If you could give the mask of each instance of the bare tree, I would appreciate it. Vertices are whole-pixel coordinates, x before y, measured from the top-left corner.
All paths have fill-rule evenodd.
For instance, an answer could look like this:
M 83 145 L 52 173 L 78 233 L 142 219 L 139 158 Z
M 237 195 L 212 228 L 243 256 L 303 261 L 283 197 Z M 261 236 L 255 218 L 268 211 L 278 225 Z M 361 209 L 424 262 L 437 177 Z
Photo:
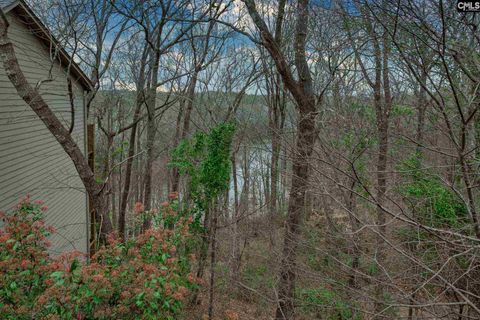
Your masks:
M 278 304 L 275 317 L 279 319 L 294 319 L 294 296 L 296 272 L 295 264 L 300 233 L 309 169 L 309 158 L 313 149 L 316 134 L 315 119 L 317 112 L 317 98 L 314 93 L 312 79 L 307 60 L 306 49 L 309 15 L 309 0 L 298 0 L 296 7 L 296 24 L 294 44 L 295 56 L 295 64 L 298 80 L 294 77 L 292 69 L 281 51 L 281 47 L 259 13 L 254 0 L 245 0 L 244 2 L 252 19 L 258 30 L 261 38 L 261 45 L 265 47 L 274 61 L 278 72 L 281 76 L 285 86 L 292 95 L 297 105 L 299 118 L 297 128 L 297 139 L 293 153 L 292 167 L 292 180 L 289 199 L 287 220 L 285 226 L 285 234 L 278 291 Z M 283 12 L 284 2 L 278 12 Z

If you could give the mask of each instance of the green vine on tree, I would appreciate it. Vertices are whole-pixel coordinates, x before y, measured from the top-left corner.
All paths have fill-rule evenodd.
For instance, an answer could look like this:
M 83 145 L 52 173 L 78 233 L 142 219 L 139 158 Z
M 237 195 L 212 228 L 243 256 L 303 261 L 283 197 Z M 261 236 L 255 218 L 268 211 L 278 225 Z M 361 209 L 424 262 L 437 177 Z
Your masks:
M 179 169 L 180 174 L 189 178 L 189 194 L 195 209 L 200 215 L 207 211 L 212 201 L 216 200 L 229 186 L 231 166 L 230 156 L 233 137 L 235 132 L 235 125 L 231 123 L 223 123 L 211 129 L 209 133 L 198 132 L 192 137 L 188 139 L 182 140 L 172 153 L 172 159 L 169 165 Z

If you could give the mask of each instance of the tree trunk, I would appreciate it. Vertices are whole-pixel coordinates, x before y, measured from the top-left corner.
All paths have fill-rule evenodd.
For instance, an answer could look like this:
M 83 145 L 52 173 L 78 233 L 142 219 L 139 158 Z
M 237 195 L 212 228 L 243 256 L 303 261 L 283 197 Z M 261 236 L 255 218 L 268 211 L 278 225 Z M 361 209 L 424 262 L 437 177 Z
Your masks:
M 176 124 L 175 134 L 173 143 L 172 148 L 173 149 L 177 147 L 179 143 L 181 138 L 182 122 L 185 104 L 185 99 L 181 99 L 179 105 L 179 110 L 177 115 Z M 170 187 L 167 189 L 172 192 L 178 192 L 180 180 L 180 174 L 178 168 L 174 167 L 173 167 L 170 174 L 171 174 L 169 181 L 170 181 Z
M 276 312 L 276 320 L 294 319 L 294 296 L 296 273 L 296 257 L 298 242 L 300 235 L 302 218 L 304 210 L 309 168 L 309 159 L 313 150 L 316 133 L 315 126 L 315 113 L 312 111 L 308 113 L 301 113 L 297 129 L 297 139 L 295 147 L 295 152 L 293 156 L 291 188 L 289 193 L 288 214 L 287 220 L 285 226 L 285 234 L 281 265 L 280 280 L 278 291 L 278 304 Z M 309 109 L 314 111 L 314 105 L 312 104 Z
M 281 144 L 280 145 L 285 118 L 285 102 L 281 95 L 281 89 L 278 84 L 276 87 L 275 102 L 271 109 L 270 127 L 272 136 L 271 146 L 272 150 L 271 156 L 270 197 L 269 201 L 270 215 L 273 217 L 277 215 L 277 205 L 279 177 L 279 164 Z
M 123 189 L 122 193 L 121 204 L 119 211 L 119 235 L 122 240 L 126 241 L 126 236 L 125 232 L 126 228 L 126 211 L 130 190 L 132 171 L 133 162 L 135 154 L 135 146 L 137 130 L 138 123 L 138 119 L 140 115 L 141 106 L 143 102 L 142 94 L 138 91 L 137 96 L 136 106 L 133 119 L 134 123 L 131 129 L 129 142 L 129 146 L 125 171 L 125 177 Z
M 144 178 L 144 184 L 145 188 L 144 201 L 145 211 L 148 212 L 151 210 L 152 182 L 152 172 L 154 157 L 154 144 L 156 133 L 156 129 L 155 117 L 156 109 L 157 87 L 159 66 L 160 52 L 158 47 L 152 60 L 152 68 L 151 81 L 148 100 L 146 104 L 148 113 L 147 122 L 147 149 L 146 164 Z M 143 229 L 145 230 L 149 228 L 151 224 L 151 219 L 149 214 L 143 224 Z M 160 31 L 157 36 L 157 47 L 160 46 Z
M 184 139 L 189 133 L 190 129 L 191 115 L 193 110 L 195 94 L 195 89 L 197 81 L 199 70 L 195 69 L 191 79 L 189 85 L 187 92 L 187 97 L 185 114 L 184 119 L 183 128 L 181 138 Z
M 214 306 L 215 278 L 216 256 L 216 238 L 218 218 L 218 201 L 215 201 L 214 208 L 212 212 L 213 213 L 211 226 L 210 230 L 211 236 L 211 245 L 210 268 L 210 280 L 209 297 L 209 301 L 208 314 L 209 320 L 212 320 L 214 315 Z
M 112 222 L 114 230 L 118 230 L 118 220 L 116 204 L 117 204 L 116 199 L 116 193 L 117 195 L 116 188 L 117 190 L 116 183 L 117 183 L 116 179 L 116 175 L 112 172 L 112 173 L 110 177 L 111 181 L 111 191 L 112 189 L 110 201 L 111 201 L 112 218 Z
M 103 171 L 102 178 L 105 184 L 105 188 L 107 195 L 105 199 L 106 204 L 105 204 L 107 212 L 112 212 L 112 228 L 115 228 L 115 217 L 114 210 L 110 208 L 110 199 L 109 194 L 114 192 L 112 189 L 112 181 L 110 176 L 109 178 L 111 167 L 111 154 L 113 143 L 113 135 L 107 135 L 107 153 L 104 160 L 104 167 Z M 110 123 L 108 127 L 108 133 L 111 129 Z
M 186 94 L 186 98 L 183 102 L 185 105 L 185 113 L 183 110 L 183 104 L 181 107 L 180 112 L 183 114 L 184 112 L 183 126 L 181 132 L 176 140 L 177 140 L 174 147 L 178 145 L 179 141 L 186 138 L 190 130 L 191 115 L 193 110 L 195 95 L 195 87 L 197 82 L 198 74 L 201 69 L 195 68 L 189 83 Z M 180 173 L 178 169 L 174 168 L 172 171 L 172 184 L 171 188 L 173 192 L 179 192 Z M 177 129 L 179 129 L 181 120 L 180 115 L 177 119 Z
M 278 172 L 279 150 L 280 150 L 278 134 L 276 133 L 272 133 L 272 142 L 271 140 L 272 148 L 271 160 L 270 179 L 270 193 L 269 206 L 270 210 L 269 210 L 271 217 L 276 216 L 277 210 L 277 200 L 278 194 L 277 196 L 278 184 Z
M 236 163 L 236 152 L 234 152 L 231 159 L 232 165 L 232 175 L 233 181 L 234 201 L 233 218 L 232 227 L 232 251 L 230 267 L 230 274 L 232 279 L 235 284 L 237 279 L 238 281 L 240 263 L 239 240 L 238 226 L 239 210 L 238 187 L 238 181 Z
M 313 150 L 316 133 L 315 119 L 316 115 L 316 100 L 313 90 L 313 82 L 308 65 L 306 53 L 306 43 L 309 19 L 309 0 L 298 0 L 296 8 L 296 22 L 294 43 L 295 61 L 295 67 L 298 77 L 297 81 L 293 75 L 291 67 L 281 51 L 278 41 L 274 39 L 262 17 L 258 12 L 254 0 L 243 0 L 246 6 L 250 16 L 259 30 L 262 40 L 262 44 L 268 51 L 275 63 L 277 71 L 281 76 L 284 84 L 295 100 L 299 114 L 299 118 L 297 126 L 297 140 L 293 151 L 292 172 L 292 183 L 289 195 L 288 214 L 285 226 L 285 234 L 280 271 L 280 280 L 278 290 L 278 303 L 275 318 L 279 320 L 288 319 L 294 319 L 294 298 L 296 271 L 296 253 L 301 230 L 302 215 L 305 210 L 305 195 L 308 183 L 309 159 Z
M 243 180 L 242 191 L 240 197 L 240 206 L 242 209 L 242 213 L 244 214 L 249 212 L 250 192 L 250 183 L 251 185 L 250 179 L 249 156 L 248 149 L 246 145 L 245 145 L 243 149 L 243 157 L 242 180 Z
M 147 150 L 145 170 L 144 177 L 144 198 L 143 202 L 145 207 L 145 211 L 147 212 L 151 210 L 152 184 L 152 172 L 154 157 L 153 150 L 154 152 L 154 144 L 156 132 L 156 125 L 154 119 L 148 119 L 147 128 L 147 142 L 146 146 Z M 146 218 L 143 225 L 143 229 L 145 230 L 149 228 L 151 223 L 151 218 Z
M 390 90 L 389 69 L 389 47 L 386 32 L 382 39 L 383 43 L 381 52 L 377 42 L 375 42 L 376 50 L 376 65 L 377 77 L 375 89 L 375 105 L 377 117 L 377 131 L 379 143 L 379 148 L 377 162 L 377 193 L 376 197 L 377 211 L 377 224 L 378 228 L 377 241 L 377 260 L 379 267 L 379 272 L 385 266 L 382 266 L 386 259 L 386 244 L 384 239 L 386 236 L 386 214 L 384 208 L 386 198 L 387 176 L 387 167 L 389 144 L 389 122 L 390 112 L 392 108 L 392 99 Z M 381 281 L 385 278 L 380 272 L 379 281 L 377 285 L 376 295 L 377 301 L 375 304 L 375 313 L 382 318 L 381 314 L 385 308 L 384 299 L 384 289 Z M 377 76 L 381 65 L 382 80 Z M 383 87 L 383 105 L 382 103 L 380 87 Z
M 204 221 L 204 226 L 203 230 L 201 234 L 202 240 L 200 246 L 200 255 L 198 261 L 198 267 L 196 275 L 197 278 L 203 278 L 204 273 L 208 256 L 208 251 L 210 243 L 210 238 L 211 214 L 211 210 L 210 205 L 205 212 Z M 195 290 L 192 296 L 191 303 L 195 304 L 199 303 L 198 294 L 198 290 Z
M 427 74 L 423 69 L 419 80 L 422 81 L 422 85 L 419 86 L 418 107 L 417 120 L 416 139 L 417 147 L 417 151 L 418 155 L 421 155 L 423 148 L 422 143 L 423 145 L 423 140 L 425 120 L 425 116 L 427 105 L 427 93 L 425 89 L 427 82 Z
M 383 285 L 381 282 L 384 278 L 382 275 L 383 263 L 385 262 L 386 254 L 386 247 L 384 238 L 386 235 L 386 216 L 385 211 L 383 208 L 385 204 L 387 175 L 386 171 L 387 167 L 388 143 L 388 121 L 386 117 L 379 122 L 378 129 L 379 146 L 377 162 L 377 192 L 375 201 L 376 201 L 376 221 L 378 228 L 376 251 L 376 258 L 378 266 L 379 278 L 379 284 L 377 282 L 375 310 L 379 318 L 385 307 L 383 302 L 384 298 L 384 292 Z

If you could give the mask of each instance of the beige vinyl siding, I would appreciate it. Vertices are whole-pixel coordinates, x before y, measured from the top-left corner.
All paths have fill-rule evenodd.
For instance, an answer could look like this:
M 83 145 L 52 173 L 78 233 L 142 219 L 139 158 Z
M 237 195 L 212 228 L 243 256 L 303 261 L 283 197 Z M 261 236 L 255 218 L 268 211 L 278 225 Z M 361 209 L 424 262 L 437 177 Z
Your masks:
M 72 162 L 55 139 L 35 113 L 21 99 L 5 74 L 4 70 L 0 68 L 0 210 L 10 210 L 26 193 L 30 193 L 32 200 L 43 200 L 49 209 L 46 214 L 46 221 L 57 229 L 57 235 L 51 237 L 53 254 L 71 250 L 79 250 L 87 253 L 87 198 L 84 188 Z M 9 36 L 14 44 L 17 57 L 24 73 L 32 85 L 40 85 L 39 89 L 44 99 L 67 128 L 70 126 L 71 115 L 65 68 L 57 61 L 52 59 L 48 48 L 11 12 L 7 14 L 10 21 Z M 73 136 L 81 150 L 85 152 L 84 93 L 82 88 L 78 83 L 74 83 L 75 113 L 75 121 Z

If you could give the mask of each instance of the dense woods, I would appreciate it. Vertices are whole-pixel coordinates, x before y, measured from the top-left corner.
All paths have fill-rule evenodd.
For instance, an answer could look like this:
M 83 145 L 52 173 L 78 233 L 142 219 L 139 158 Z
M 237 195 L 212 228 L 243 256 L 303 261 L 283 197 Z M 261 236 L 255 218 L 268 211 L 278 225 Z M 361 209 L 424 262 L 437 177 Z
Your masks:
M 61 123 L 39 92 L 37 83 L 28 83 L 16 59 L 15 49 L 9 40 L 6 16 L 0 19 L 0 53 L 5 71 L 21 98 L 36 112 L 72 160 L 90 198 L 92 212 L 89 259 L 67 253 L 60 261 L 48 256 L 46 240 L 52 231 L 43 225 L 41 204 L 24 199 L 16 210 L 2 215 L 7 227 L 0 234 L 0 313 L 7 319 L 369 319 L 480 319 L 480 112 L 480 14 L 459 12 L 456 1 L 429 0 L 409 1 L 234 0 L 230 1 L 159 0 L 47 0 L 31 1 L 33 9 L 64 48 L 90 77 L 93 87 L 86 100 L 88 126 L 94 133 L 93 166 L 75 143 L 68 128 Z

